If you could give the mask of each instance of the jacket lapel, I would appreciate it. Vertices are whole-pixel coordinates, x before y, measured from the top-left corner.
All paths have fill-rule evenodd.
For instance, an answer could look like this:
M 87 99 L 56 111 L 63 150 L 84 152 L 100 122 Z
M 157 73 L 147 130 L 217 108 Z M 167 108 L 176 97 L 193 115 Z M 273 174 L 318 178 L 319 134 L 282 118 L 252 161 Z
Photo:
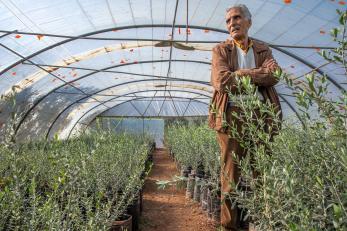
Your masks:
M 261 57 L 261 53 L 268 50 L 268 49 L 264 44 L 260 43 L 257 41 L 253 39 L 252 40 L 253 44 L 253 48 L 255 61 L 256 67 L 260 67 L 264 61 Z
M 231 66 L 231 70 L 234 71 L 238 70 L 239 68 L 237 53 L 237 49 L 232 40 L 227 40 L 226 43 L 229 56 L 229 65 Z
M 237 53 L 237 49 L 233 42 L 233 41 L 228 39 L 226 42 L 226 47 L 229 53 L 229 63 L 233 71 L 238 70 L 239 68 Z M 268 49 L 265 45 L 261 43 L 256 40 L 252 39 L 253 45 L 253 50 L 255 61 L 256 67 L 260 67 L 264 61 L 263 59 L 262 61 L 261 53 L 267 51 Z

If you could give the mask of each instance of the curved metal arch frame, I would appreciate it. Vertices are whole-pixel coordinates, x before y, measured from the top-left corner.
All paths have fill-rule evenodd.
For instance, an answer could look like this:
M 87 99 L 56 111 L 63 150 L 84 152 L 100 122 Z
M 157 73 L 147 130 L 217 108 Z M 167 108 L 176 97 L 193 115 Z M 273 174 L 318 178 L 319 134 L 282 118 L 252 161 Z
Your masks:
M 56 47 L 76 40 L 85 38 L 90 36 L 104 33 L 109 32 L 113 30 L 124 30 L 128 29 L 149 28 L 172 28 L 173 24 L 143 24 L 139 25 L 132 25 L 116 27 L 104 29 L 86 33 L 75 37 L 64 40 L 39 50 L 12 64 L 0 72 L 0 76 L 12 68 L 24 62 L 24 61 L 34 57 L 44 52 Z M 229 33 L 225 30 L 210 27 L 193 25 L 189 25 L 189 28 L 195 29 L 208 30 L 216 32 L 225 33 Z M 186 25 L 174 25 L 174 28 L 182 27 L 186 27 Z
M 144 24 L 142 25 L 134 25 L 119 27 L 110 28 L 96 31 L 87 33 L 76 37 L 67 39 L 47 47 L 36 52 L 14 63 L 0 72 L 0 76 L 1 75 L 15 66 L 21 63 L 46 51 L 69 42 L 73 41 L 94 35 L 103 33 L 108 32 L 114 30 L 135 29 L 140 28 L 148 28 L 169 27 L 173 26 L 169 24 Z M 312 64 L 295 55 L 288 51 L 284 50 L 272 45 L 268 45 L 271 47 L 293 58 L 298 60 L 308 66 L 317 70 L 317 72 L 323 75 L 324 73 L 323 71 L 316 67 Z M 189 27 L 193 29 L 201 29 L 201 30 L 205 29 L 210 30 L 216 32 L 224 33 L 228 33 L 228 31 L 220 29 L 203 26 L 190 25 Z M 338 88 L 342 91 L 344 91 L 343 87 L 342 87 L 335 81 L 331 77 L 327 75 L 328 80 L 330 81 Z M 174 25 L 175 28 L 182 27 L 186 25 Z M 17 133 L 18 129 L 14 132 Z M 262 42 L 264 41 L 258 40 Z
M 72 106 L 82 100 L 89 98 L 89 96 L 86 96 L 73 102 L 64 108 L 56 117 L 51 124 L 46 134 L 46 139 L 49 135 L 49 132 L 50 134 L 52 128 L 61 115 L 66 111 Z M 140 80 L 132 81 L 120 84 L 113 85 L 106 88 L 100 90 L 96 92 L 97 93 L 113 88 L 127 84 L 131 84 L 141 82 L 145 82 L 150 81 L 157 80 L 159 79 L 149 79 L 147 80 Z M 205 96 L 210 98 L 210 96 L 199 93 L 195 93 L 198 95 L 201 94 L 199 95 Z M 152 90 L 147 90 L 145 91 L 140 91 L 143 92 L 148 92 Z M 165 79 L 161 79 L 158 81 L 165 81 Z M 128 93 L 131 94 L 138 93 L 140 92 L 135 92 L 133 93 Z M 184 82 L 190 82 L 188 80 Z M 122 96 L 128 95 L 129 94 L 126 94 Z M 95 92 L 94 94 L 92 95 L 95 95 Z M 120 97 L 122 97 L 121 96 L 117 96 Z M 99 103 L 98 107 L 100 105 Z M 176 80 L 171 80 L 174 81 Z M 160 91 L 159 89 L 158 91 Z
M 95 74 L 97 73 L 106 71 L 113 68 L 121 67 L 130 65 L 143 64 L 152 63 L 163 62 L 167 62 L 171 59 L 159 59 L 160 60 L 148 60 L 132 62 L 131 63 L 119 64 L 103 68 L 98 70 L 96 69 L 81 68 L 77 67 L 63 66 L 52 65 L 40 64 L 36 64 L 39 66 L 51 67 L 55 67 L 64 69 L 68 68 L 73 69 L 79 70 L 77 69 L 94 71 L 94 73 L 89 73 L 89 75 Z M 204 61 L 198 60 L 194 60 L 176 59 L 172 59 L 171 60 L 171 61 L 182 62 L 190 62 L 204 64 L 211 64 L 211 62 Z M 34 64 L 22 63 L 25 65 L 32 65 Z M 134 74 L 136 73 L 132 73 L 130 74 Z
M 168 27 L 173 28 L 186 27 L 186 25 L 182 25 L 160 24 L 143 24 L 139 25 L 133 25 L 125 26 L 110 28 L 105 29 L 91 32 L 72 38 L 67 39 L 47 47 L 36 52 L 18 61 L 6 68 L 0 72 L 0 76 L 15 66 L 25 61 L 26 60 L 36 56 L 39 54 L 63 44 L 76 40 L 91 36 L 91 35 L 95 35 L 116 30 L 134 29 L 141 28 L 158 28 L 162 27 L 166 28 Z M 310 63 L 309 62 L 290 52 L 270 44 L 269 45 L 270 47 L 290 56 L 291 57 L 303 63 L 313 69 L 316 69 L 319 74 L 324 75 L 324 72 L 319 68 Z M 189 28 L 196 29 L 207 30 L 228 34 L 230 33 L 226 30 L 210 27 L 193 25 L 189 25 Z M 344 88 L 337 83 L 337 82 L 327 75 L 328 80 L 332 82 L 337 88 L 343 92 Z M 266 42 L 256 39 L 257 40 L 265 43 Z
M 93 75 L 101 72 L 104 71 L 115 68 L 130 65 L 134 65 L 147 63 L 164 62 L 169 62 L 170 60 L 165 59 L 167 60 L 154 60 L 140 61 L 136 63 L 118 64 L 103 68 L 99 70 L 94 71 L 85 75 L 83 75 L 80 77 L 67 82 L 53 89 L 44 95 L 33 104 L 27 111 L 20 120 L 15 130 L 15 134 L 17 133 L 20 127 L 23 123 L 27 116 L 34 110 L 36 106 L 52 93 L 53 93 L 57 90 L 67 85 L 75 82 Z M 202 64 L 207 65 L 211 65 L 211 62 L 192 60 L 181 60 L 176 59 L 170 61 L 177 62 L 189 62 Z M 193 80 L 189 80 L 192 82 L 200 83 L 204 84 L 208 84 L 208 82 L 199 81 Z M 172 79 L 183 81 L 184 79 L 169 77 Z M 143 76 L 148 76 L 144 74 L 143 74 Z M 158 79 L 160 79 L 159 76 Z
M 67 85 L 75 82 L 93 75 L 94 74 L 100 73 L 101 70 L 103 70 L 103 71 L 127 65 L 133 65 L 145 63 L 162 62 L 169 62 L 169 60 L 156 60 L 152 61 L 140 61 L 137 63 L 133 63 L 118 65 L 112 65 L 112 66 L 101 69 L 100 71 L 96 71 L 91 73 L 89 73 L 80 77 L 67 82 L 51 90 L 40 98 L 30 107 L 19 121 L 17 126 L 15 130 L 15 134 L 16 134 L 26 118 L 35 108 L 40 103 L 51 94 L 55 92 L 57 90 Z M 172 60 L 170 61 L 185 62 L 189 62 L 210 65 L 210 62 L 191 60 Z M 189 82 L 203 84 L 209 85 L 209 83 L 208 82 L 193 80 L 189 80 Z M 186 81 L 186 79 L 178 78 L 173 78 L 169 78 L 175 81 Z M 154 80 L 160 80 L 161 78 L 160 79 L 159 77 Z M 163 77 L 163 79 L 168 79 L 164 77 Z
M 319 68 L 300 57 L 291 53 L 291 52 L 285 50 L 281 48 L 273 48 L 295 59 L 309 67 L 313 70 L 316 70 L 320 75 L 324 76 L 324 75 L 328 77 L 326 78 L 342 92 L 346 91 L 345 90 L 343 87 L 328 75 L 326 74 Z
M 21 125 L 32 110 L 41 102 L 53 92 L 58 89 L 68 84 L 69 83 L 64 83 L 64 84 L 54 89 L 49 93 L 45 95 L 31 107 L 20 121 L 17 128 L 16 132 L 16 134 L 19 129 Z M 70 104 L 57 116 L 52 124 L 49 128 L 48 132 L 46 136 L 47 138 L 53 125 L 63 112 L 76 103 L 91 96 L 98 94 L 96 93 L 109 89 L 107 88 L 97 91 L 97 92 L 77 100 Z M 171 81 L 175 81 L 192 82 L 206 85 L 210 86 L 208 82 L 197 81 L 175 78 L 173 78 L 169 80 Z M 110 88 L 126 84 L 139 82 L 140 81 L 144 81 L 146 80 L 138 80 L 136 81 L 131 81 L 118 85 L 114 85 Z M 87 77 L 91 75 L 90 73 L 77 79 L 75 79 L 69 82 L 70 83 L 74 82 Z M 168 80 L 164 78 L 162 79 L 157 78 L 159 79 L 151 79 L 145 81 L 165 81 Z M 103 69 L 108 69 L 123 66 L 121 65 L 116 65 Z M 294 108 L 294 107 L 290 106 L 290 107 L 299 118 L 297 111 Z M 177 60 L 180 61 L 185 62 L 189 62 L 189 60 Z M 200 63 L 207 64 L 211 64 L 208 62 L 202 62 Z M 152 63 L 149 61 L 144 61 L 144 63 Z M 130 63 L 132 64 L 127 64 L 129 65 L 136 64 L 134 63 Z M 163 60 L 156 60 L 160 62 Z M 287 104 L 287 100 L 283 100 L 286 101 Z M 170 60 L 165 60 L 168 61 Z M 195 62 L 197 61 L 192 61 Z M 97 73 L 99 72 L 94 72 Z
M 52 123 L 49 129 L 46 134 L 46 139 L 47 139 L 51 130 L 55 123 L 64 112 L 70 107 L 74 104 L 83 99 L 79 99 L 79 100 L 69 105 L 61 112 L 59 114 Z M 303 123 L 298 113 L 295 109 L 283 96 L 279 95 L 279 96 L 291 109 L 297 116 L 299 120 Z M 192 92 L 188 92 L 191 93 L 199 95 L 202 95 L 210 98 L 210 96 L 204 95 L 200 93 Z M 154 90 L 148 90 L 144 91 L 140 91 L 143 92 L 147 92 L 156 91 Z M 123 96 L 136 93 L 139 93 L 137 92 L 132 92 L 124 95 Z M 112 86 L 101 90 L 102 91 L 112 88 Z M 88 111 L 81 116 L 81 118 L 90 111 L 89 109 Z M 116 98 L 122 97 L 122 96 L 118 96 L 111 99 L 110 100 L 112 100 Z M 95 105 L 92 109 L 101 105 L 102 104 Z M 72 131 L 75 126 L 80 120 L 80 118 L 73 127 L 72 129 Z M 175 90 L 171 90 L 174 91 L 183 92 L 185 91 L 179 90 L 181 91 Z M 165 81 L 165 79 L 160 80 L 163 81 Z M 156 90 L 159 91 L 161 90 Z M 109 109 L 104 109 L 107 110 Z M 85 98 L 87 98 L 86 96 Z M 109 100 L 108 101 L 105 102 L 108 102 Z M 131 101 L 130 99 L 129 101 Z
M 71 133 L 75 128 L 76 126 L 85 115 L 94 109 L 100 106 L 101 104 L 95 106 L 90 109 L 80 117 L 70 130 L 67 139 L 69 139 L 71 135 Z M 140 98 L 128 100 L 116 105 L 113 107 L 112 108 L 119 106 L 125 103 L 140 99 L 145 98 L 147 97 L 138 97 Z M 194 100 L 194 101 L 208 105 L 208 104 L 199 100 Z M 95 116 L 95 117 L 101 114 L 107 110 L 109 110 L 110 109 L 106 109 L 102 111 Z M 185 98 L 183 97 L 170 97 L 173 98 Z M 162 98 L 165 96 L 160 96 L 162 97 L 154 97 L 157 98 Z M 130 94 L 132 94 L 131 92 Z
M 61 115 L 73 105 L 77 103 L 82 100 L 86 99 L 91 96 L 96 95 L 97 95 L 97 93 L 116 87 L 121 86 L 127 84 L 131 84 L 139 82 L 156 81 L 166 81 L 166 79 L 149 79 L 145 80 L 141 80 L 131 81 L 123 83 L 110 86 L 106 88 L 100 90 L 92 94 L 81 98 L 73 102 L 64 108 L 58 115 L 54 120 L 50 126 L 47 133 L 46 134 L 46 138 L 48 137 L 51 130 L 56 121 L 58 120 Z M 300 118 L 298 114 L 298 113 L 293 106 L 288 103 L 288 101 L 281 96 L 280 96 L 289 106 L 298 117 L 299 118 Z M 182 80 L 170 79 L 170 81 L 174 81 L 193 82 L 190 80 Z M 201 84 L 209 86 L 209 84 L 205 83 L 198 83 Z M 178 91 L 176 90 L 171 90 L 174 91 Z M 150 90 L 147 92 L 151 91 L 153 90 Z M 158 90 L 156 91 L 160 91 L 162 90 Z M 183 90 L 180 92 L 184 92 Z M 148 91 L 144 91 L 142 92 L 146 92 Z M 209 97 L 211 96 L 206 96 Z
M 303 126 L 304 124 L 301 118 L 298 113 L 295 109 L 283 96 L 279 95 L 279 96 L 291 109 L 296 115 L 300 121 Z M 99 107 L 102 104 L 99 104 L 90 109 L 80 117 L 76 123 L 74 124 L 69 133 L 68 138 L 69 139 L 71 135 L 71 134 L 75 127 L 84 116 L 89 112 L 95 108 Z M 117 107 L 125 103 L 138 100 L 139 99 L 145 98 L 146 97 L 142 97 L 138 98 L 129 100 L 126 101 L 116 105 L 111 108 Z M 93 118 L 89 124 L 88 122 L 87 128 L 90 124 L 97 116 L 110 109 L 105 109 L 96 115 L 94 119 Z M 199 100 L 194 100 L 194 101 L 208 105 L 208 104 Z M 165 96 L 160 96 L 158 97 L 154 97 L 157 98 L 161 98 Z M 182 97 L 171 97 L 174 98 L 184 98 Z M 128 93 L 131 94 L 133 93 Z M 192 93 L 195 94 L 197 93 Z
M 303 126 L 304 124 L 304 123 L 301 118 L 297 111 L 295 109 L 291 104 L 290 102 L 286 100 L 283 96 L 279 95 L 279 96 L 290 108 L 296 115 Z M 95 108 L 100 106 L 101 104 L 94 106 L 93 108 L 89 110 L 81 116 L 71 129 L 69 133 L 68 138 L 71 136 L 71 132 L 73 131 L 75 127 L 84 116 L 89 112 Z M 138 100 L 139 99 L 145 98 L 146 97 L 142 97 L 138 98 L 129 100 L 126 101 L 116 105 L 111 108 L 117 107 L 125 103 Z M 102 111 L 97 115 L 95 117 L 87 126 L 87 128 L 90 124 L 97 116 L 110 109 L 106 109 Z M 208 105 L 208 104 L 199 100 L 190 99 L 193 101 L 194 101 Z M 153 97 L 156 98 L 161 98 L 165 96 L 160 96 L 158 97 Z M 182 97 L 171 97 L 174 98 L 184 98 Z M 48 135 L 45 137 L 48 138 Z M 131 94 L 133 93 L 128 93 Z
M 296 115 L 302 125 L 304 125 L 304 123 L 301 118 L 297 111 L 295 109 L 291 104 L 290 102 L 286 100 L 283 96 L 279 95 L 279 96 L 290 108 Z M 142 98 L 131 99 L 116 105 L 111 108 L 117 107 L 125 103 L 138 100 L 139 99 L 146 98 L 144 97 L 140 97 Z M 81 118 L 77 121 L 72 128 L 69 133 L 68 138 L 70 137 L 71 133 L 75 127 L 79 122 L 82 117 L 83 118 L 90 110 L 89 111 L 82 115 Z M 101 112 L 97 115 L 95 117 L 89 124 L 88 122 L 87 128 L 93 120 L 99 115 L 108 110 L 111 110 L 109 109 L 105 109 L 105 110 Z M 190 99 L 193 101 L 194 101 L 208 105 L 208 104 L 199 100 Z M 98 105 L 93 107 L 93 109 L 100 106 L 101 104 Z M 158 97 L 153 97 L 156 98 L 161 98 L 165 96 L 160 96 Z M 184 98 L 182 97 L 171 97 L 174 98 Z M 49 136 L 45 137 L 48 138 L 48 137 Z M 131 94 L 133 93 L 128 93 Z

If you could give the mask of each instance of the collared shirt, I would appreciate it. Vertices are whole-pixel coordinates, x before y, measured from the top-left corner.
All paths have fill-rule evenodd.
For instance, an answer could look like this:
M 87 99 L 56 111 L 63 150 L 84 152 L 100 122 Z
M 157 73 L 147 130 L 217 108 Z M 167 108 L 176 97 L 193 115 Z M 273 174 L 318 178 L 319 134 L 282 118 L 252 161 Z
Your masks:
M 241 48 L 237 46 L 237 53 L 239 69 L 249 69 L 256 68 L 256 66 L 255 61 L 253 48 L 251 47 L 247 50 L 249 51 L 245 53 Z
M 242 44 L 235 40 L 233 40 L 233 42 L 236 46 L 237 50 L 237 55 L 238 59 L 239 69 L 251 69 L 256 67 L 253 48 L 253 41 L 249 39 L 248 44 L 248 46 L 246 47 Z
M 233 40 L 235 45 L 236 45 L 237 50 L 237 54 L 238 62 L 239 69 L 249 69 L 256 68 L 254 53 L 253 48 L 253 44 L 252 40 L 249 40 L 248 47 L 246 48 L 242 46 L 243 45 L 237 42 L 238 41 Z M 259 90 L 257 90 L 257 94 L 260 100 L 264 100 L 264 98 L 262 94 L 261 94 Z M 246 95 L 241 95 L 237 97 L 241 97 L 245 99 L 250 97 Z M 232 104 L 232 102 L 229 102 L 229 104 Z
M 238 42 L 235 40 L 233 40 L 235 45 L 239 48 L 245 53 L 247 53 L 249 50 L 253 45 L 253 41 L 251 40 L 248 41 L 248 46 L 246 47 L 242 44 Z

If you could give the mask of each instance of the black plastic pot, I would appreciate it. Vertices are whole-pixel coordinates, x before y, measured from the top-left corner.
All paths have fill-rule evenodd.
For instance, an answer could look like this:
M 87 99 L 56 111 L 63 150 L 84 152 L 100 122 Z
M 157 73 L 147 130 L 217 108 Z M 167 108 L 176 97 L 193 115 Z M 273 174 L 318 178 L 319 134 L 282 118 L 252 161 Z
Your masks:
M 141 172 L 140 179 L 144 180 L 142 179 L 145 179 L 146 175 L 146 171 L 144 170 Z
M 205 173 L 204 172 L 204 166 L 200 163 L 197 168 L 196 171 L 196 176 L 200 178 L 203 178 Z
M 207 191 L 207 199 L 206 197 L 207 203 L 207 213 L 209 218 L 212 218 L 212 206 L 211 201 L 212 203 L 211 199 L 211 195 L 212 193 L 210 188 L 208 188 Z
M 208 204 L 207 197 L 207 193 L 208 187 L 207 189 L 206 181 L 204 181 L 201 186 L 200 201 L 201 207 L 203 210 L 207 210 L 207 202 Z
M 111 226 L 110 231 L 132 231 L 132 216 L 127 214 L 124 214 L 115 221 L 112 222 Z
M 152 152 L 148 154 L 146 162 L 148 163 L 152 163 L 153 161 L 153 153 Z
M 143 209 L 143 191 L 142 188 L 139 192 L 140 207 L 140 213 L 142 213 Z
M 217 222 L 221 221 L 220 220 L 221 206 L 221 200 L 219 191 L 218 193 L 212 191 L 211 188 L 208 188 L 207 193 L 207 207 L 208 217 L 215 220 Z
M 182 166 L 181 171 L 181 176 L 188 178 L 188 176 L 191 172 L 191 169 L 185 166 Z
M 220 220 L 221 206 L 221 199 L 219 195 L 212 194 L 211 197 L 211 208 L 212 218 L 217 222 L 221 221 Z
M 132 227 L 134 231 L 137 231 L 139 226 L 139 220 L 141 213 L 141 207 L 140 196 L 139 196 L 134 199 L 132 204 L 128 206 L 127 210 L 127 214 L 131 215 L 132 217 Z
M 196 175 L 195 180 L 194 191 L 193 200 L 197 202 L 200 202 L 201 187 L 203 179 L 197 176 Z
M 195 175 L 196 174 L 192 173 L 188 175 L 187 187 L 186 194 L 186 198 L 188 199 L 192 199 L 194 195 L 195 178 Z

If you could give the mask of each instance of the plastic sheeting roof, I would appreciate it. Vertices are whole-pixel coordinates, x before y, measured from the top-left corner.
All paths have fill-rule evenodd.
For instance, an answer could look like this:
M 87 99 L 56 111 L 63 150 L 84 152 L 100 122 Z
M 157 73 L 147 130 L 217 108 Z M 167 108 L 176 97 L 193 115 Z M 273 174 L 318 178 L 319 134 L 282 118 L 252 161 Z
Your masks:
M 69 136 L 71 130 L 86 126 L 99 114 L 123 116 L 197 116 L 207 115 L 207 106 L 213 90 L 209 84 L 210 76 L 211 48 L 228 37 L 228 33 L 225 29 L 225 9 L 236 3 L 242 3 L 248 6 L 253 16 L 253 24 L 250 31 L 250 36 L 271 45 L 274 56 L 285 71 L 300 78 L 314 68 L 318 68 L 318 72 L 328 74 L 330 83 L 329 89 L 331 99 L 337 98 L 346 87 L 343 68 L 332 63 L 328 64 L 318 53 L 318 50 L 336 46 L 329 35 L 331 29 L 338 26 L 338 16 L 335 9 L 346 9 L 346 1 L 311 0 L 299 1 L 261 0 L 221 0 L 215 1 L 203 0 L 38 0 L 0 0 L 0 94 L 9 94 L 13 86 L 16 86 L 17 111 L 22 115 L 15 130 L 20 138 L 45 136 L 50 137 L 57 133 L 63 138 Z M 285 116 L 295 115 L 295 100 L 290 89 L 283 83 L 279 83 L 276 88 L 280 95 Z M 9 105 L 2 103 L 1 107 L 0 122 L 4 123 L 9 120 L 11 110 Z

